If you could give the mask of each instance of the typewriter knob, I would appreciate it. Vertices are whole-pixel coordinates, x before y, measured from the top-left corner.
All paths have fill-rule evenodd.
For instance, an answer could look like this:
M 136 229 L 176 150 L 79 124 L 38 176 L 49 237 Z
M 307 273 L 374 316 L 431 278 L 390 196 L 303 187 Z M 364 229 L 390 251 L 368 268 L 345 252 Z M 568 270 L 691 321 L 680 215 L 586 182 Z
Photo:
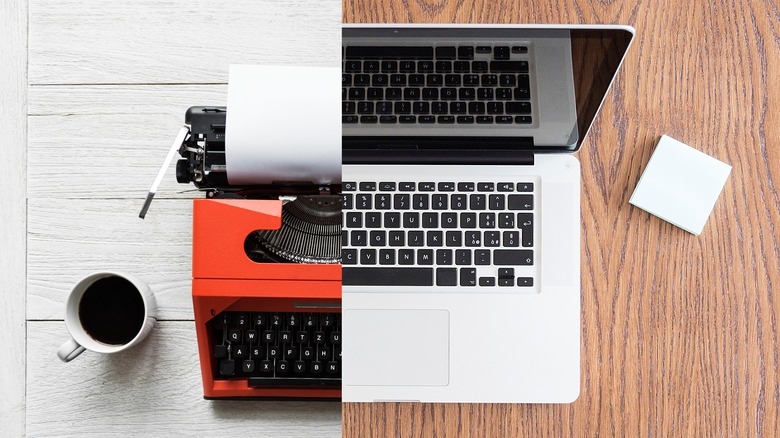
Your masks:
M 176 168 L 176 178 L 178 183 L 185 183 L 185 184 L 190 182 L 188 165 L 188 161 L 185 159 L 181 159 L 177 161 Z

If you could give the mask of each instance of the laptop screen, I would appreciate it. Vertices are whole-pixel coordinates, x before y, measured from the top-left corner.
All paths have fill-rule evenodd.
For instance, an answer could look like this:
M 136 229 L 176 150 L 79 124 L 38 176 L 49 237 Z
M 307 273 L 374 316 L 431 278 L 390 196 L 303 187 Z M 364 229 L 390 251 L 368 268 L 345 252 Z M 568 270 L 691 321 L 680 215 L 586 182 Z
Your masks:
M 440 25 L 353 25 L 342 28 L 342 128 L 344 156 L 347 163 L 352 151 L 361 151 L 364 158 L 369 151 L 404 150 L 404 156 L 424 155 L 434 152 L 466 157 L 477 152 L 495 151 L 552 152 L 577 151 L 581 145 L 621 64 L 633 36 L 631 28 L 614 26 L 574 26 Z

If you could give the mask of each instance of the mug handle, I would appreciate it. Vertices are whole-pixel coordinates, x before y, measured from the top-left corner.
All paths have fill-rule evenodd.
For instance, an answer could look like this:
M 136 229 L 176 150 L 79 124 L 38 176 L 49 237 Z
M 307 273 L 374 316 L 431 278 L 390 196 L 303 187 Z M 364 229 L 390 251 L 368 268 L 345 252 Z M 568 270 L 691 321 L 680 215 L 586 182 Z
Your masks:
M 64 362 L 68 362 L 74 359 L 84 351 L 85 351 L 85 347 L 84 347 L 79 344 L 72 338 L 71 338 L 63 344 L 57 351 L 57 356 Z

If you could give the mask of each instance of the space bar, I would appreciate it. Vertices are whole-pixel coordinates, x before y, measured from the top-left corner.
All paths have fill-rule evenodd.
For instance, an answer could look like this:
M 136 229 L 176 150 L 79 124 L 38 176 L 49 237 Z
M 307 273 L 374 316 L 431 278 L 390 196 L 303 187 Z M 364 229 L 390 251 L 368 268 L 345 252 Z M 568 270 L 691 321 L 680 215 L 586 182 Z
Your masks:
M 433 268 L 396 268 L 342 267 L 342 284 L 349 286 L 433 286 Z
M 285 378 L 263 377 L 250 377 L 248 383 L 250 387 L 337 387 L 341 387 L 341 378 Z

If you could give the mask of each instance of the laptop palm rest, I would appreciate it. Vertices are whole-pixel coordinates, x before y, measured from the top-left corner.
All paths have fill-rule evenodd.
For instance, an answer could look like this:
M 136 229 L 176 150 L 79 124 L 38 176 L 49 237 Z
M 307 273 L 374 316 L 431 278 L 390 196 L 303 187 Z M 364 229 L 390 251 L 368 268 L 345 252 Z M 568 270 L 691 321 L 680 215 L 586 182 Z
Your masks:
M 345 327 L 360 327 L 355 330 L 349 329 L 350 339 L 345 346 L 345 372 L 343 373 L 344 385 L 357 386 L 445 386 L 449 384 L 449 345 L 450 339 L 449 314 L 448 310 L 373 310 L 351 309 L 344 312 L 343 323 Z

